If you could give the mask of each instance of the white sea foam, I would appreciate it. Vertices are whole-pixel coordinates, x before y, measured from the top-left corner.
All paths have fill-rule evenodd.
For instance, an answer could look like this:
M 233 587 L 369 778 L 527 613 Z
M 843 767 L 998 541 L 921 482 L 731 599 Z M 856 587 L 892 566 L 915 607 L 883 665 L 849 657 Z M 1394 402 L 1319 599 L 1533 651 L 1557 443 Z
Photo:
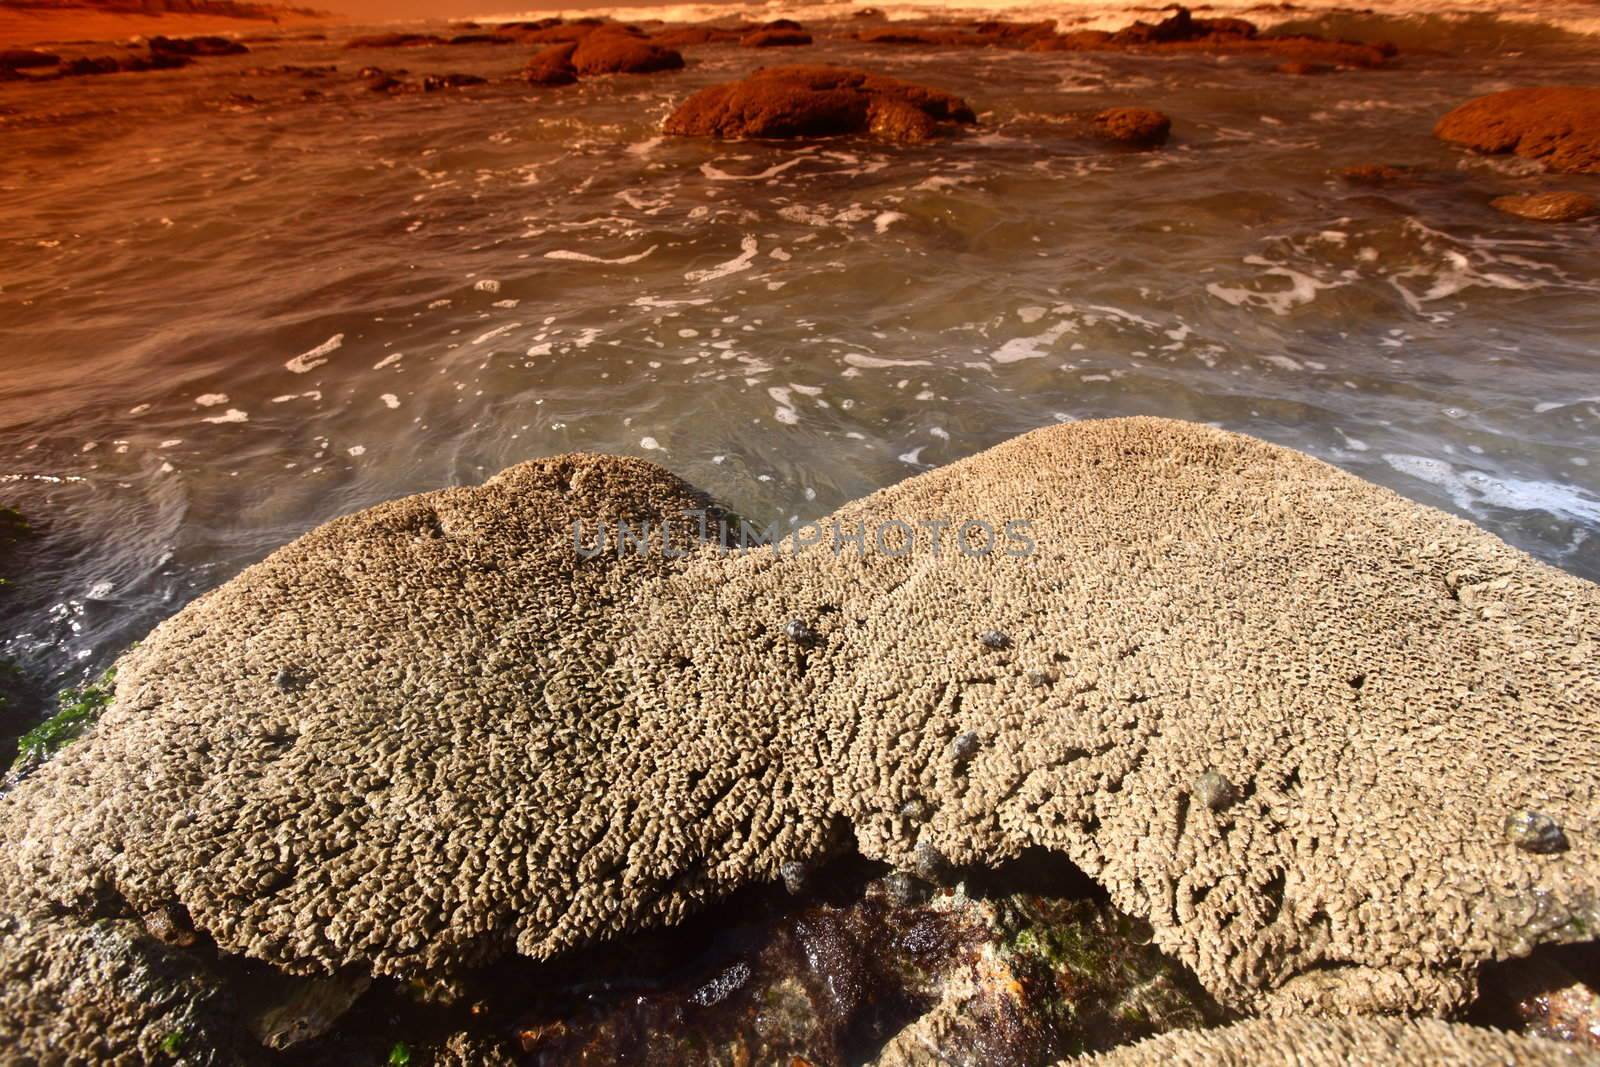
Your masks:
M 1443 460 L 1415 455 L 1386 453 L 1383 458 L 1395 470 L 1435 485 L 1444 491 L 1459 508 L 1476 512 L 1485 506 L 1524 511 L 1541 512 L 1581 522 L 1600 522 L 1600 500 L 1574 487 L 1546 481 L 1526 480 L 1494 475 L 1482 471 L 1458 468 Z
M 848 353 L 843 357 L 843 361 L 850 366 L 866 369 L 874 369 L 894 367 L 921 366 L 931 366 L 930 361 L 917 359 L 902 360 L 877 357 L 858 353 Z
M 741 242 L 741 255 L 707 269 L 687 272 L 684 276 L 690 283 L 698 284 L 715 280 L 750 269 L 758 250 L 758 240 L 755 235 L 746 235 Z
M 1056 19 L 1077 28 L 1118 29 L 1136 18 L 1150 19 L 1153 6 L 1124 0 L 1041 0 L 1023 5 L 1014 0 L 887 0 L 873 5 L 891 19 L 985 17 L 1008 16 L 1025 20 Z M 671 22 L 691 22 L 740 16 L 758 21 L 782 15 L 800 20 L 846 19 L 860 9 L 859 5 L 841 0 L 795 0 L 753 4 L 734 4 L 709 0 L 688 0 L 656 6 L 628 5 L 551 9 L 480 16 L 479 21 L 525 20 L 560 15 L 571 17 L 606 15 L 625 21 L 659 19 Z M 1413 16 L 1432 14 L 1453 17 L 1490 14 L 1511 21 L 1551 24 L 1575 33 L 1600 34 L 1600 15 L 1589 0 L 1521 0 L 1513 6 L 1502 0 L 1366 0 L 1361 6 L 1378 14 Z M 1208 17 L 1239 15 L 1264 26 L 1316 16 L 1321 10 L 1339 10 L 1338 3 L 1298 3 L 1275 10 L 1255 0 L 1212 0 L 1205 10 Z
M 550 259 L 616 265 L 624 265 L 639 262 L 647 257 L 657 250 L 658 245 L 653 245 L 642 252 L 636 254 L 610 259 L 603 258 L 577 251 L 567 250 L 555 250 L 545 253 L 545 258 Z
M 702 164 L 701 171 L 709 179 L 715 181 L 757 181 L 774 177 L 798 165 L 808 157 L 802 153 L 798 153 L 782 163 L 775 164 L 758 173 L 745 175 L 732 173 L 722 170 L 712 163 Z
M 334 335 L 323 343 L 285 362 L 285 368 L 295 374 L 304 374 L 326 363 L 327 357 L 342 346 L 344 339 L 344 333 Z
M 521 323 L 513 322 L 492 329 L 474 338 L 472 342 L 475 345 L 482 345 L 520 327 Z
M 1077 323 L 1070 319 L 1065 319 L 1034 336 L 1013 338 L 1005 342 L 997 349 L 990 353 L 990 357 L 995 363 L 1007 364 L 1029 359 L 1043 358 L 1051 347 L 1063 336 L 1076 331 Z

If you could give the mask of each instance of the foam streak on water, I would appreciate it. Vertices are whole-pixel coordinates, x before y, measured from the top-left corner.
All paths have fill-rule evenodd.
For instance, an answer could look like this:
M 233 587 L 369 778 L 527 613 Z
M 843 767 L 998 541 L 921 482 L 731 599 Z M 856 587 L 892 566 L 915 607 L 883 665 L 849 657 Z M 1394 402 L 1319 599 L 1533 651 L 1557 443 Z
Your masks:
M 1266 59 L 880 49 L 828 40 L 805 55 L 920 79 L 968 96 L 984 118 L 979 132 L 944 145 L 903 148 L 852 140 L 785 146 L 661 139 L 660 121 L 688 93 L 773 59 L 732 47 L 692 51 L 688 71 L 535 92 L 515 79 L 520 47 L 353 53 L 315 43 L 274 44 L 177 72 L 0 88 L 0 346 L 0 502 L 18 505 L 44 532 L 19 564 L 1 649 L 48 686 L 93 669 L 179 606 L 318 522 L 400 494 L 479 479 L 520 460 L 578 449 L 649 455 L 761 523 L 821 515 L 854 497 L 1050 421 L 1145 413 L 1208 421 L 1304 449 L 1419 500 L 1460 513 L 1556 565 L 1600 578 L 1600 226 L 1529 224 L 1492 211 L 1492 196 L 1549 187 L 1599 190 L 1596 178 L 1549 179 L 1517 161 L 1470 159 L 1426 135 L 1439 114 L 1471 95 L 1516 84 L 1600 82 L 1596 50 L 1547 27 L 1481 18 L 1324 17 L 1322 26 L 1443 44 L 1396 70 L 1286 79 Z M 1071 113 L 1133 102 L 1169 112 L 1176 139 L 1157 154 L 1114 152 L 1072 136 Z M 368 92 L 353 73 L 367 62 L 497 79 L 464 92 L 388 96 Z M 1345 184 L 1331 170 L 1372 162 L 1418 165 L 1433 177 L 1383 190 Z M 334 76 L 247 75 L 249 67 L 333 62 Z

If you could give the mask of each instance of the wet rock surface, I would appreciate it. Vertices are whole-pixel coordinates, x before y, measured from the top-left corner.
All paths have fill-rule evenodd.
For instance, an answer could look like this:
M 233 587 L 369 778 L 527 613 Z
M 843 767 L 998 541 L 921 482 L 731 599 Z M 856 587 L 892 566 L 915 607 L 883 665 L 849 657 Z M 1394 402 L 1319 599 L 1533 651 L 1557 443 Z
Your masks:
M 151 52 L 194 57 L 209 57 L 245 54 L 251 50 L 245 44 L 229 38 L 218 36 L 205 36 L 173 38 L 158 35 L 149 38 L 148 45 Z
M 1293 1017 L 1282 1019 L 1256 1019 L 1205 1031 L 1167 1034 L 1081 1061 L 1087 1067 L 1144 1067 L 1155 1063 L 1177 1067 L 1231 1067 L 1235 1065 L 1292 1064 L 1296 1067 L 1409 1067 L 1416 1064 L 1460 1065 L 1513 1064 L 1519 1067 L 1577 1067 L 1593 1063 L 1593 1056 L 1573 1045 L 1440 1020 L 1387 1017 L 1324 1018 Z
M 60 56 L 54 53 L 30 49 L 0 49 L 0 69 L 9 69 L 13 70 L 55 66 L 60 62 Z
M 743 80 L 705 89 L 691 96 L 668 119 L 664 128 L 669 135 L 733 138 L 787 138 L 869 133 L 892 140 L 917 141 L 936 135 L 945 125 L 975 123 L 976 117 L 965 101 L 945 92 L 863 71 L 821 66 L 788 66 L 757 71 Z
M 1092 117 L 1091 124 L 1096 133 L 1104 139 L 1136 148 L 1147 148 L 1158 147 L 1166 142 L 1170 133 L 1171 121 L 1164 113 L 1145 108 L 1123 107 L 1103 110 Z
M 571 61 L 579 76 L 625 73 L 630 74 L 645 74 L 680 69 L 685 64 L 679 52 L 621 32 L 595 32 L 587 35 L 578 43 L 571 56 Z
M 1507 90 L 1470 100 L 1439 119 L 1433 135 L 1484 154 L 1512 153 L 1544 163 L 1551 171 L 1578 173 L 1600 173 L 1600 87 L 1538 87 Z
M 524 79 L 534 86 L 560 86 L 574 84 L 578 79 L 578 73 L 572 62 L 572 55 L 576 48 L 574 43 L 552 45 L 538 53 L 531 59 L 522 72 Z
M 1600 213 L 1600 199 L 1584 193 L 1552 191 L 1532 194 L 1510 195 L 1497 198 L 1491 202 L 1492 206 L 1505 213 L 1537 221 L 1560 222 L 1577 221 Z

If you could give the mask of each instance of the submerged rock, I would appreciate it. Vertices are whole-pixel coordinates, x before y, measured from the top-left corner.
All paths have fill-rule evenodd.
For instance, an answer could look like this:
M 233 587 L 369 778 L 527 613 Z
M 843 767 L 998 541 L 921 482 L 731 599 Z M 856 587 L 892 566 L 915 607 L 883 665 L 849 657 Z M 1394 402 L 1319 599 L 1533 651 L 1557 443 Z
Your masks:
M 651 35 L 651 42 L 663 47 L 678 48 L 707 44 L 734 43 L 741 41 L 748 31 L 715 26 L 686 26 Z
M 201 36 L 181 38 L 172 38 L 158 35 L 149 38 L 148 45 L 150 52 L 193 57 L 210 57 L 246 54 L 251 50 L 244 44 L 222 36 Z
M 789 29 L 779 28 L 753 31 L 740 39 L 742 47 L 753 48 L 786 47 L 811 45 L 813 41 L 811 34 L 799 29 Z
M 1372 185 L 1385 185 L 1402 183 L 1416 180 L 1420 175 L 1419 169 L 1413 167 L 1382 164 L 1364 164 L 1342 168 L 1337 173 L 1342 179 L 1353 184 Z
M 462 73 L 452 72 L 440 75 L 429 75 L 424 77 L 422 84 L 423 91 L 428 92 L 467 87 L 484 84 L 487 80 L 480 76 Z
M 422 47 L 446 44 L 446 39 L 436 35 L 428 34 L 397 32 L 353 37 L 344 43 L 347 49 L 368 48 L 399 48 Z
M 1538 221 L 1567 222 L 1580 220 L 1600 212 L 1600 199 L 1584 193 L 1551 191 L 1533 194 L 1503 196 L 1490 201 L 1493 207 L 1505 213 Z
M 1127 418 L 1048 427 L 851 503 L 831 516 L 847 529 L 960 515 L 1031 523 L 1031 556 L 840 555 L 788 545 L 742 555 L 696 537 L 680 516 L 709 502 L 668 472 L 638 459 L 573 455 L 521 464 L 483 483 L 393 501 L 315 529 L 166 621 L 119 662 L 115 701 L 91 734 L 42 767 L 0 804 L 0 901 L 68 923 L 108 911 L 180 908 L 228 959 L 248 955 L 289 973 L 447 977 L 518 954 L 539 959 L 682 920 L 742 887 L 777 883 L 784 863 L 828 854 L 847 833 L 865 858 L 910 871 L 924 843 L 960 871 L 1042 849 L 1068 858 L 1228 1007 L 1262 1012 L 1447 1012 L 1469 998 L 1478 964 L 1551 943 L 1590 941 L 1600 923 L 1600 663 L 1600 587 L 1541 564 L 1476 528 L 1293 451 L 1197 424 Z M 653 551 L 579 558 L 571 536 L 574 521 L 651 525 Z M 1565 826 L 1566 851 L 1531 855 L 1506 842 L 1503 814 L 1529 807 Z M 1190 785 L 1222 755 L 1242 794 L 1222 813 L 1189 800 Z M 800 654 L 773 624 L 827 613 L 827 640 Z M 967 730 L 983 737 L 981 753 L 958 766 L 945 748 Z M 1012 639 L 1003 655 L 974 640 L 975 619 Z M 286 691 L 273 682 L 285 662 L 304 672 L 306 685 Z M 903 808 L 926 799 L 929 817 L 908 834 Z
M 925 140 L 935 134 L 943 123 L 974 123 L 977 118 L 962 99 L 941 91 L 862 71 L 822 66 L 788 66 L 757 71 L 743 80 L 703 89 L 684 102 L 665 123 L 665 132 L 676 135 L 733 138 L 776 138 L 811 137 L 868 132 L 891 139 L 909 141 Z
M 1128 107 L 1105 109 L 1095 115 L 1091 121 L 1096 133 L 1106 139 L 1132 147 L 1145 148 L 1156 147 L 1167 142 L 1172 122 L 1165 114 L 1151 109 Z
M 1549 170 L 1574 173 L 1600 173 L 1600 87 L 1545 87 L 1508 90 L 1480 97 L 1461 105 L 1441 118 L 1434 129 L 1434 136 L 1482 153 L 1511 153 L 1544 163 Z
M 0 49 L 0 70 L 12 70 L 55 66 L 61 61 L 58 54 L 30 49 Z

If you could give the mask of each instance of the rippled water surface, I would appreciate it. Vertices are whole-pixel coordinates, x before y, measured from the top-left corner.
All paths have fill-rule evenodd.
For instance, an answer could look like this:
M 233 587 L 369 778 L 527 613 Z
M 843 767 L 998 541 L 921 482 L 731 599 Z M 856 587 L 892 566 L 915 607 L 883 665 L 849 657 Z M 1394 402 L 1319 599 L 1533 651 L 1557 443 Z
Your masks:
M 664 140 L 655 131 L 685 94 L 775 58 L 726 46 L 690 50 L 688 71 L 533 91 L 516 79 L 524 46 L 349 52 L 330 42 L 269 43 L 183 71 L 0 87 L 0 498 L 38 526 L 9 591 L 3 650 L 47 690 L 99 666 L 177 607 L 318 522 L 399 494 L 479 480 L 516 461 L 576 449 L 647 455 L 759 520 L 819 515 L 856 496 L 1052 421 L 1141 413 L 1205 420 L 1307 450 L 1413 498 L 1459 513 L 1559 567 L 1600 579 L 1600 226 L 1524 223 L 1489 208 L 1492 196 L 1553 187 L 1600 192 L 1600 179 L 1546 177 L 1516 160 L 1469 158 L 1427 135 L 1438 115 L 1472 95 L 1522 84 L 1600 83 L 1600 56 L 1590 43 L 1533 28 L 1446 34 L 1441 24 L 1365 23 L 1351 28 L 1438 46 L 1392 70 L 1292 79 L 1265 60 L 953 50 L 891 51 L 826 40 L 803 56 L 878 69 L 962 93 L 983 115 L 978 132 L 934 147 L 891 147 L 849 139 L 780 146 Z M 1115 152 L 1074 137 L 1062 116 L 1132 102 L 1172 114 L 1175 140 L 1156 153 Z M 367 64 L 487 75 L 491 84 L 454 92 L 381 96 L 354 77 Z M 1329 172 L 1372 161 L 1427 167 L 1426 179 L 1385 189 L 1349 185 Z M 322 78 L 246 71 L 285 63 L 338 65 Z

